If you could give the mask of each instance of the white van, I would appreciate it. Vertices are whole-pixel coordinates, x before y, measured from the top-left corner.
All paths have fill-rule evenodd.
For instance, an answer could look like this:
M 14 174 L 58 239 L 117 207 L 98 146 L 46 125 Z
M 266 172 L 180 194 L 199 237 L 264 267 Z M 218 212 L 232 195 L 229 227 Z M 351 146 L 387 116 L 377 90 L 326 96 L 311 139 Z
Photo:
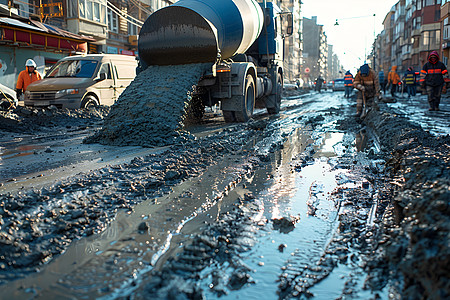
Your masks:
M 25 106 L 43 107 L 53 105 L 59 108 L 85 108 L 90 106 L 105 105 L 113 105 L 125 88 L 129 85 L 136 75 L 137 61 L 135 57 L 131 56 L 112 54 L 90 54 L 88 55 L 82 55 L 66 57 L 60 60 L 50 69 L 42 80 L 30 84 L 24 94 L 24 102 Z

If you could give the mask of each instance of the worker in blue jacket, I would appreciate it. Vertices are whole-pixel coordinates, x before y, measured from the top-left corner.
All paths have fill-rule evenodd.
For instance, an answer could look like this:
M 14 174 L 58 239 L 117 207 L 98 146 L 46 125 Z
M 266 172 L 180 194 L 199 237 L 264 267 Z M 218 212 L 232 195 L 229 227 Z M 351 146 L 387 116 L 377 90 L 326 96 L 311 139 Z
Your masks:
M 416 94 L 416 72 L 411 68 L 413 67 L 409 67 L 402 79 L 402 81 L 406 84 L 406 88 L 408 96 L 408 100 L 411 96 L 415 96 Z
M 346 98 L 350 98 L 350 95 L 353 89 L 353 76 L 350 71 L 349 69 L 345 74 L 344 79 L 345 92 L 344 97 Z

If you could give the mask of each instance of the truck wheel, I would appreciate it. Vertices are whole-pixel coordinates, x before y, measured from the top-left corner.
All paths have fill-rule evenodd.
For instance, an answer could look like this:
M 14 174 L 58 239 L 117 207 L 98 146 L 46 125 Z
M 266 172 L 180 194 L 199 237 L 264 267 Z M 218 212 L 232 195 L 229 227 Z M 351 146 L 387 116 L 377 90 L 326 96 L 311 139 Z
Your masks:
M 247 75 L 245 82 L 244 96 L 234 96 L 239 97 L 237 102 L 239 102 L 240 110 L 234 112 L 235 118 L 237 122 L 247 122 L 253 115 L 256 94 L 254 81 L 252 75 Z
M 91 95 L 87 95 L 83 100 L 81 104 L 81 108 L 85 108 L 89 109 L 90 108 L 99 106 L 99 104 L 95 96 Z
M 268 113 L 273 115 L 274 114 L 278 114 L 280 110 L 281 103 L 281 99 L 283 86 L 282 77 L 280 73 L 277 73 L 277 79 L 275 97 L 275 107 L 267 108 Z

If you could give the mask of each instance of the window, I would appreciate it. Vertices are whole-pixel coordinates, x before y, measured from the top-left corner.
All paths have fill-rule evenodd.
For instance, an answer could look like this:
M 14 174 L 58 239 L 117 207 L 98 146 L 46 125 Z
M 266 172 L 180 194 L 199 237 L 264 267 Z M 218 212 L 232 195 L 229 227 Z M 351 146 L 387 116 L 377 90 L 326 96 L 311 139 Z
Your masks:
M 435 10 L 435 14 L 434 21 L 436 22 L 440 20 L 440 8 L 439 8 Z
M 447 17 L 444 21 L 443 28 L 444 32 L 443 30 L 443 39 L 448 39 L 449 37 L 449 20 Z
M 139 29 L 137 25 L 133 24 L 134 23 L 136 23 L 131 19 L 129 17 L 128 21 L 129 19 L 128 26 L 128 34 L 131 35 L 138 35 L 138 33 Z M 133 23 L 131 23 L 132 21 Z
M 423 6 L 428 6 L 435 5 L 435 0 L 425 0 L 425 5 Z
M 118 33 L 118 18 L 117 14 L 110 9 L 108 7 L 108 28 L 110 32 Z
M 107 75 L 106 79 L 112 79 L 110 64 L 108 63 L 106 63 L 102 65 L 99 71 L 99 74 L 104 73 L 108 74 Z
M 423 44 L 424 46 L 429 45 L 430 36 L 429 31 L 425 31 L 423 34 L 423 39 L 422 37 Z
M 53 66 L 51 70 L 47 73 L 46 78 L 69 77 L 88 78 L 92 78 L 97 66 L 98 62 L 93 60 L 65 60 L 67 61 L 62 61 Z
M 106 25 L 106 1 L 104 0 L 79 0 L 79 17 L 82 18 L 101 23 Z
M 86 18 L 85 9 L 86 11 L 86 0 L 79 0 L 79 12 L 80 18 Z
M 416 29 L 420 29 L 421 25 L 421 17 L 415 17 L 417 18 L 413 19 L 413 23 L 412 24 L 413 30 Z
M 100 22 L 100 4 L 96 2 L 94 2 L 93 5 L 94 5 L 93 16 L 93 20 L 97 22 Z
M 423 45 L 426 46 L 432 46 L 439 45 L 440 43 L 440 30 L 435 30 L 437 31 L 425 31 L 423 34 Z

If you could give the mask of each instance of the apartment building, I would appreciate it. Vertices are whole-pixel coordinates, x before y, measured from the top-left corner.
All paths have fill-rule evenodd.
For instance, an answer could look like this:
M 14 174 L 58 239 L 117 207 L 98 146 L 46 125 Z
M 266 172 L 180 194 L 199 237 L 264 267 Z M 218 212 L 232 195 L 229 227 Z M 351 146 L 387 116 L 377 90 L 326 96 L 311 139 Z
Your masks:
M 387 14 L 383 23 L 384 29 L 377 37 L 375 44 L 376 70 L 378 71 L 381 67 L 386 72 L 394 65 L 398 66 L 398 72 L 403 73 L 408 67 L 412 67 L 416 70 L 420 70 L 427 59 L 428 54 L 434 50 L 438 51 L 442 54 L 444 47 L 441 42 L 444 25 L 441 23 L 447 22 L 445 17 L 441 18 L 441 10 L 445 15 L 445 7 L 441 0 L 399 0 Z
M 345 73 L 345 71 L 342 66 L 338 57 L 334 52 L 333 49 L 333 45 L 328 45 L 328 49 L 327 68 L 327 80 L 333 80 L 339 78 L 343 78 Z
M 301 70 L 302 44 L 302 30 L 301 7 L 301 0 L 291 0 L 289 1 L 278 1 L 278 4 L 283 12 L 291 12 L 293 17 L 293 34 L 290 36 L 285 38 L 284 45 L 284 53 L 285 57 L 284 68 L 285 72 L 284 77 L 291 82 L 295 82 L 300 76 Z
M 440 20 L 441 40 L 442 40 L 441 44 L 440 53 L 442 53 L 442 57 L 441 59 L 445 64 L 447 67 L 449 62 L 450 52 L 450 0 L 444 0 L 441 7 L 440 15 L 441 19 Z
M 302 78 L 305 84 L 311 83 L 320 75 L 327 80 L 327 65 L 328 47 L 326 35 L 323 29 L 323 25 L 317 25 L 317 16 L 313 16 L 311 19 L 303 18 L 303 53 Z

